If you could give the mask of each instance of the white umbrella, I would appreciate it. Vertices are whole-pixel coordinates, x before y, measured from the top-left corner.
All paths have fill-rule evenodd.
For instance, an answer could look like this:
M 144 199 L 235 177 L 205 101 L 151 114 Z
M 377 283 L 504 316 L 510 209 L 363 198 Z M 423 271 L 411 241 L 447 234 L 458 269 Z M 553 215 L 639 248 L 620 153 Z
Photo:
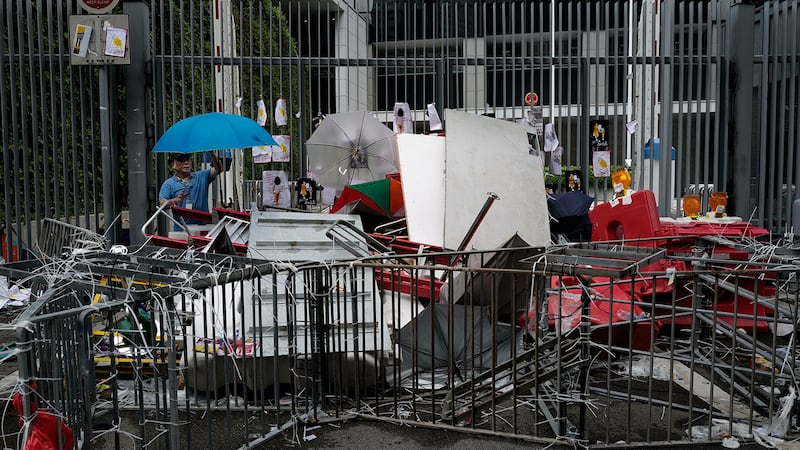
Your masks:
M 338 196 L 344 186 L 357 182 L 371 181 L 383 178 L 387 174 L 399 171 L 394 132 L 367 112 L 360 111 L 332 114 L 327 116 L 306 143 L 310 171 L 315 180 L 326 189 L 333 189 Z

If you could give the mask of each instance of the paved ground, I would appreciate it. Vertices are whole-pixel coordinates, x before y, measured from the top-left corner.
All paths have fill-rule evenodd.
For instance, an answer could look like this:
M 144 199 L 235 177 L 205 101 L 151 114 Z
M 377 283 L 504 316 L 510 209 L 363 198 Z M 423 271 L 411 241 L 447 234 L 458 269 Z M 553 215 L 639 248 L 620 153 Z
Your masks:
M 401 426 L 389 423 L 364 419 L 358 419 L 340 424 L 323 425 L 318 429 L 311 430 L 306 434 L 313 434 L 317 438 L 306 442 L 301 447 L 310 448 L 380 448 L 409 449 L 430 448 L 459 450 L 466 449 L 544 449 L 545 445 L 514 439 L 506 439 L 494 437 L 479 436 L 463 433 L 419 427 Z M 270 448 L 278 448 L 288 442 L 275 441 Z

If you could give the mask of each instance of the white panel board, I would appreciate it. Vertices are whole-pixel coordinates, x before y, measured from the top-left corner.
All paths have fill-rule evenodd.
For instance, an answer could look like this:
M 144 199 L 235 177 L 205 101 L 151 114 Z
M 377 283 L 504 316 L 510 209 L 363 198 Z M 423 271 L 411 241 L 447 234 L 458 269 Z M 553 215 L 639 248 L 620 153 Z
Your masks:
M 438 136 L 399 134 L 397 138 L 398 154 L 401 174 L 403 195 L 409 239 L 413 241 L 429 245 L 443 246 L 445 205 L 445 138 Z
M 277 267 L 286 268 L 288 263 L 294 263 L 351 260 L 355 258 L 341 243 L 328 237 L 327 232 L 338 220 L 346 220 L 359 230 L 363 230 L 361 219 L 358 215 L 266 211 L 257 211 L 252 214 L 249 233 L 248 254 L 257 258 L 274 261 Z M 312 319 L 308 316 L 309 300 L 305 297 L 312 280 L 306 279 L 314 272 L 305 270 L 293 275 L 293 309 L 287 309 L 286 287 L 290 271 L 283 270 L 274 277 L 278 287 L 274 288 L 272 275 L 263 276 L 260 295 L 245 300 L 241 311 L 245 312 L 242 321 L 245 335 L 257 337 L 265 355 L 276 353 L 281 356 L 290 354 L 288 323 L 293 323 L 295 335 L 294 351 L 302 354 L 309 351 Z M 368 351 L 391 347 L 388 331 L 385 327 L 380 308 L 381 300 L 371 270 L 351 272 L 345 268 L 329 268 L 332 280 L 338 285 L 337 306 L 326 313 L 330 332 L 328 337 L 332 349 L 334 340 L 339 340 L 338 345 L 353 349 L 355 340 L 359 340 L 360 349 Z M 364 277 L 357 280 L 358 290 L 346 289 L 350 281 L 350 277 Z M 364 253 L 369 253 L 365 241 L 356 243 Z M 274 334 L 278 334 L 278 350 L 274 346 Z M 359 324 L 355 333 L 354 323 Z
M 444 245 L 448 248 L 455 248 L 459 245 L 487 198 L 487 192 L 495 192 L 500 197 L 492 206 L 468 247 L 483 250 L 495 249 L 501 246 L 516 233 L 529 244 L 535 246 L 547 246 L 550 242 L 549 222 L 541 159 L 529 153 L 528 143 L 525 128 L 514 123 L 455 110 L 447 110 L 445 116 L 446 123 L 445 196 Z

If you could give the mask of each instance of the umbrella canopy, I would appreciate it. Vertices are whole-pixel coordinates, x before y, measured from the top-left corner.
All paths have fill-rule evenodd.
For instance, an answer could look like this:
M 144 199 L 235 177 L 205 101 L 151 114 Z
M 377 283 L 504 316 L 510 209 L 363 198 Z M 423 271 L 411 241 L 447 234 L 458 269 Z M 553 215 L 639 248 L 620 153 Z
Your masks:
M 332 214 L 344 209 L 350 212 L 360 211 L 388 217 L 400 217 L 404 212 L 401 182 L 391 178 L 385 178 L 379 180 L 347 186 L 345 186 L 340 196 L 331 208 Z
M 594 199 L 580 191 L 569 191 L 571 192 L 557 193 L 548 197 L 548 209 L 552 219 L 550 225 L 551 233 L 563 235 L 568 241 L 577 242 L 587 242 L 591 240 L 592 225 L 588 213 Z
M 448 285 L 440 289 L 442 301 L 459 304 L 469 304 L 475 306 L 492 306 L 498 321 L 511 322 L 523 311 L 527 309 L 530 292 L 530 274 L 525 272 L 530 270 L 530 264 L 521 261 L 542 252 L 540 248 L 532 247 L 517 234 L 515 234 L 499 248 L 512 249 L 489 254 L 479 253 L 470 254 L 466 261 L 466 266 L 493 269 L 502 269 L 502 271 L 465 271 L 457 273 L 447 281 Z
M 251 119 L 237 115 L 215 112 L 185 118 L 174 124 L 163 134 L 153 148 L 153 152 L 167 152 L 190 153 L 213 150 L 241 148 L 268 145 L 278 145 L 272 136 L 260 125 Z
M 555 219 L 559 219 L 587 215 L 594 199 L 580 191 L 570 191 L 562 193 L 556 193 L 548 197 L 548 209 L 550 213 Z
M 404 364 L 414 362 L 416 368 L 423 370 L 432 370 L 449 368 L 451 355 L 458 373 L 463 375 L 468 371 L 481 371 L 493 367 L 509 358 L 512 333 L 511 325 L 499 323 L 493 325 L 488 307 L 478 307 L 455 304 L 432 303 L 417 315 L 414 319 L 399 330 L 399 343 Z
M 363 181 L 371 181 L 384 178 L 386 174 L 399 171 L 394 134 L 389 128 L 365 111 L 339 113 L 326 116 L 319 127 L 306 142 L 310 170 L 318 184 L 333 190 L 338 194 L 355 180 Z

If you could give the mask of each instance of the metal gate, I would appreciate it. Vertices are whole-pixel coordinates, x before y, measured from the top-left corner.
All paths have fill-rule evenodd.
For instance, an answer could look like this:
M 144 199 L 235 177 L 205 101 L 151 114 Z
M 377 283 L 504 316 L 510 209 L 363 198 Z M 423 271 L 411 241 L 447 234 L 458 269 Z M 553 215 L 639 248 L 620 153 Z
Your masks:
M 739 2 L 626 0 L 553 2 L 456 0 L 439 2 L 314 0 L 291 2 L 242 2 L 229 0 L 124 2 L 110 13 L 127 15 L 130 65 L 70 65 L 69 16 L 85 14 L 74 1 L 4 1 L 0 10 L 2 64 L 0 68 L 0 126 L 3 142 L 2 203 L 4 258 L 29 251 L 45 216 L 108 232 L 114 240 L 142 242 L 137 231 L 153 211 L 158 183 L 167 175 L 165 162 L 148 151 L 167 127 L 184 116 L 217 110 L 257 117 L 261 100 L 269 131 L 291 142 L 291 162 L 254 164 L 248 152 L 234 152 L 214 192 L 214 202 L 242 206 L 263 169 L 286 171 L 292 179 L 308 174 L 302 146 L 324 114 L 366 109 L 391 126 L 396 103 L 409 103 L 415 132 L 428 132 L 427 106 L 432 103 L 446 122 L 446 110 L 453 108 L 518 121 L 541 111 L 543 124 L 552 123 L 559 141 L 561 176 L 550 152 L 544 154 L 548 183 L 563 187 L 566 169 L 577 169 L 586 188 L 600 201 L 608 199 L 610 180 L 595 171 L 594 162 L 606 157 L 612 168 L 630 163 L 636 189 L 654 189 L 662 216 L 680 215 L 679 198 L 689 191 L 727 190 L 732 212 L 781 233 L 789 228 L 798 177 L 798 66 L 797 1 Z M 274 113 L 278 98 L 287 101 L 287 125 L 276 125 Z M 601 126 L 604 147 L 593 146 L 595 125 Z M 526 105 L 526 93 L 536 94 L 538 104 Z

